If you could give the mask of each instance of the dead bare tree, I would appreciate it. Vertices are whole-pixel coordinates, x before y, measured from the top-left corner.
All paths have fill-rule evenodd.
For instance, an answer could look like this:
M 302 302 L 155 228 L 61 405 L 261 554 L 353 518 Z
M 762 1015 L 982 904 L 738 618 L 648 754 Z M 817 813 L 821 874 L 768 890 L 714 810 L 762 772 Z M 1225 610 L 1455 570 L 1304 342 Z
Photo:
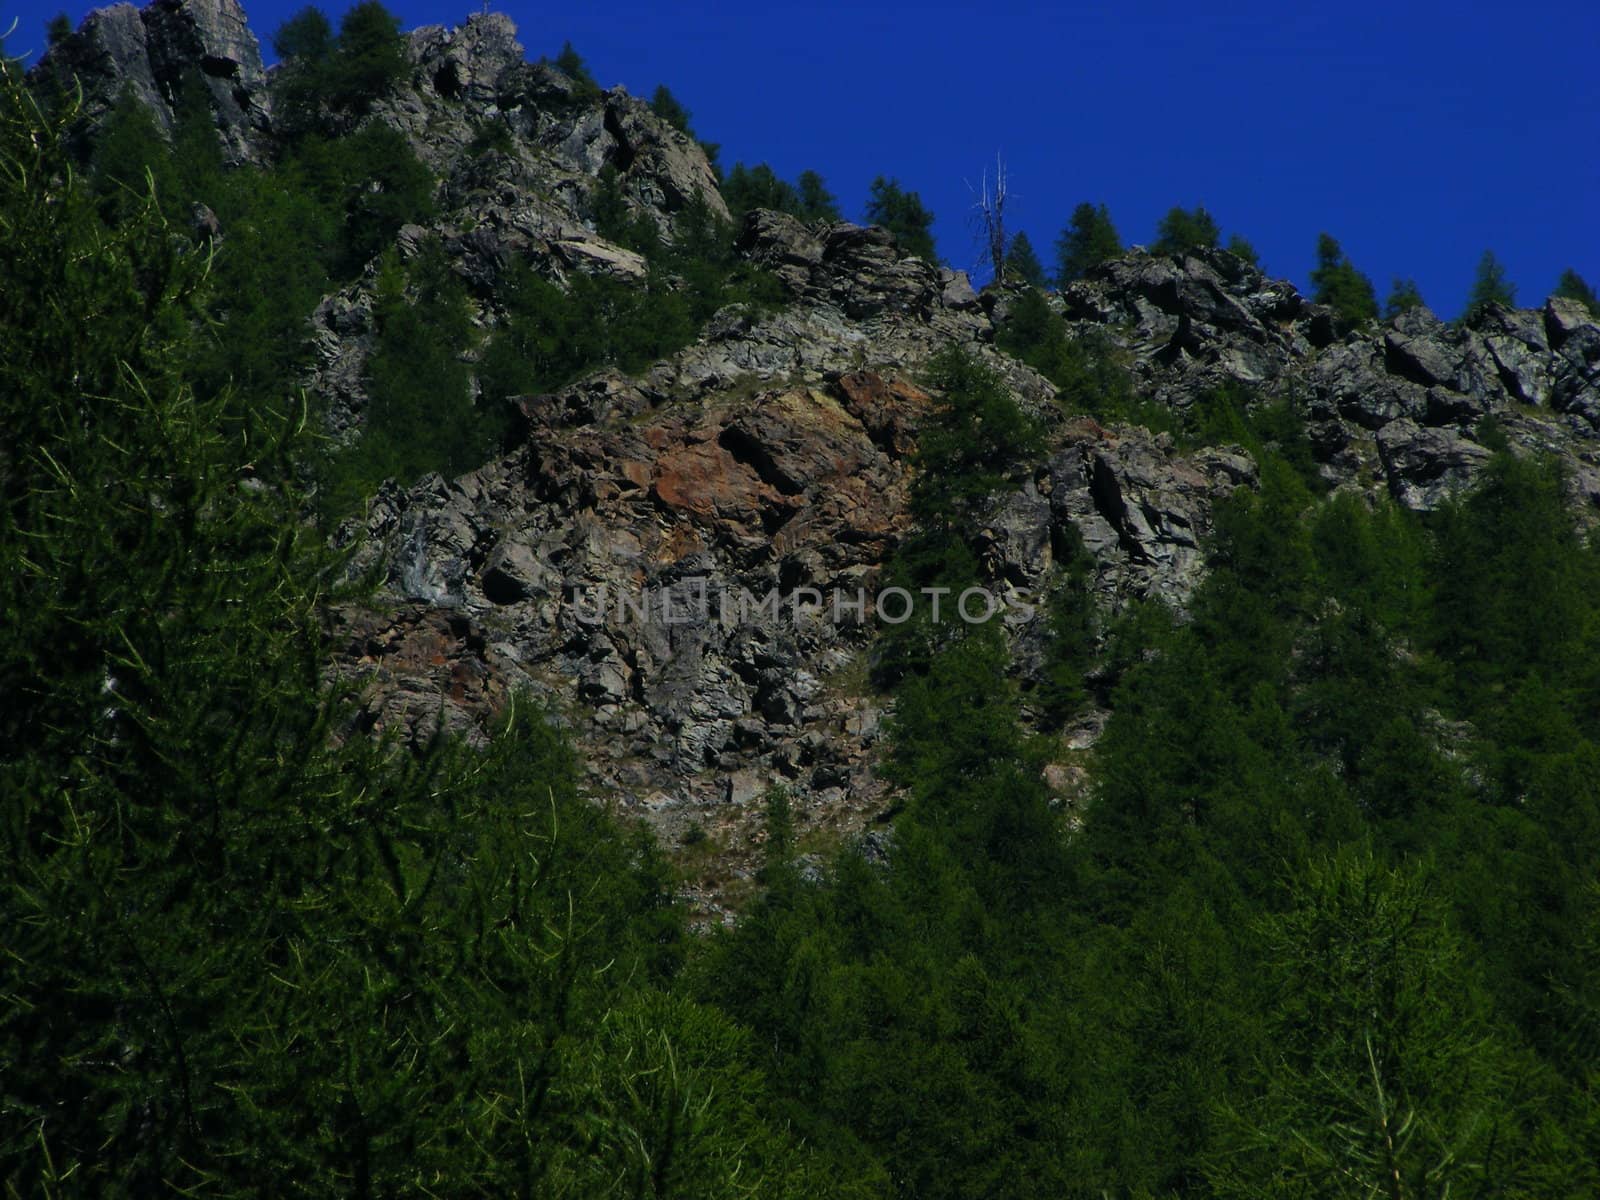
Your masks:
M 974 204 L 974 221 L 977 228 L 983 255 L 990 261 L 995 283 L 1004 283 L 1007 244 L 1004 219 L 1009 190 L 1003 156 L 997 152 L 995 177 L 992 190 L 987 167 L 982 177 L 981 189 L 972 189 L 976 197 Z

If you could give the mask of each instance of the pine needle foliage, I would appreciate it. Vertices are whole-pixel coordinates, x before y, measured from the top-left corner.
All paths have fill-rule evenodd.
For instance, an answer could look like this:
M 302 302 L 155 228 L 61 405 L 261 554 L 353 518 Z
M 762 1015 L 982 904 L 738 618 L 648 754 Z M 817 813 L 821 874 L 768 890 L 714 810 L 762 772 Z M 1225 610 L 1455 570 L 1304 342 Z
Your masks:
M 536 704 L 514 700 L 482 753 L 439 739 L 417 754 L 354 725 L 345 687 L 326 680 L 323 614 L 336 564 L 308 522 L 296 487 L 307 424 L 302 406 L 225 421 L 226 397 L 195 390 L 185 372 L 209 258 L 167 224 L 153 193 L 109 226 L 62 144 L 71 110 L 45 115 L 8 69 L 0 73 L 0 228 L 17 251 L 0 261 L 0 604 L 0 796 L 5 796 L 0 891 L 0 1179 L 9 1195 L 436 1195 L 815 1195 L 811 1158 L 771 1113 L 745 1039 L 721 1017 L 684 999 L 657 999 L 680 965 L 684 949 L 668 871 L 648 838 L 627 832 L 579 794 L 576 758 Z

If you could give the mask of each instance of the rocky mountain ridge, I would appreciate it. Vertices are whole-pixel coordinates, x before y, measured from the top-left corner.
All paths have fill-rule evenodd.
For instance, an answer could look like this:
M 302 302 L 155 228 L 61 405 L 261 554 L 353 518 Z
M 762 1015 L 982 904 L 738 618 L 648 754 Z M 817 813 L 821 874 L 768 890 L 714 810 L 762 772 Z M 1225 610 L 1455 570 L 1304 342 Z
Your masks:
M 954 338 L 1005 373 L 1028 408 L 1049 422 L 1051 450 L 1016 492 L 996 498 L 984 535 L 990 586 L 1018 605 L 1040 602 L 1070 525 L 1096 560 L 1096 592 L 1108 609 L 1148 596 L 1181 606 L 1199 578 L 1213 501 L 1256 480 L 1254 461 L 1239 446 L 1180 451 L 1171 436 L 1060 413 L 1046 381 L 993 349 L 1001 293 L 976 298 L 960 276 L 893 255 L 882 232 L 840 226 L 810 229 L 778 214 L 756 213 L 741 240 L 746 253 L 784 272 L 796 302 L 768 319 L 725 313 L 697 344 L 634 380 L 605 374 L 528 403 L 528 438 L 507 457 L 453 482 L 436 478 L 380 497 L 365 532 L 364 560 L 385 562 L 390 588 L 415 604 L 414 619 L 445 610 L 466 624 L 475 674 L 566 696 L 593 769 L 611 794 L 650 813 L 670 833 L 709 825 L 731 841 L 747 835 L 766 783 L 786 785 L 812 821 L 859 828 L 887 803 L 873 767 L 884 711 L 860 685 L 870 629 L 768 617 L 725 628 L 582 617 L 585 595 L 657 595 L 694 582 L 712 593 L 870 588 L 907 517 L 905 503 L 917 418 L 932 400 L 914 382 L 937 345 Z M 1110 333 L 1131 359 L 1141 391 L 1181 408 L 1207 387 L 1228 380 L 1284 390 L 1299 399 L 1321 470 L 1330 482 L 1427 510 L 1470 482 L 1492 452 L 1477 439 L 1486 416 L 1513 447 L 1563 458 L 1575 502 L 1593 515 L 1600 500 L 1600 442 L 1584 408 L 1593 399 L 1596 325 L 1560 299 L 1538 312 L 1492 312 L 1478 329 L 1452 329 L 1423 311 L 1330 341 L 1331 313 L 1221 255 L 1173 261 L 1141 255 L 1109 264 L 1060 299 L 1070 317 Z M 427 726 L 440 692 L 411 680 L 384 698 L 382 721 Z M 1011 627 L 1023 677 L 1041 663 L 1042 617 Z M 361 658 L 381 670 L 387 651 L 369 641 Z M 445 705 L 463 723 L 481 695 Z M 1098 723 L 1091 717 L 1067 741 L 1086 745 Z M 1075 775 L 1063 766 L 1055 775 L 1069 799 Z M 440 672 L 460 670 L 461 656 L 446 653 Z
M 565 713 L 598 788 L 681 844 L 701 836 L 725 848 L 706 893 L 734 892 L 769 784 L 787 786 L 806 827 L 842 834 L 865 828 L 891 803 L 876 769 L 885 703 L 864 686 L 871 622 L 833 619 L 807 598 L 871 590 L 910 519 L 906 504 L 919 422 L 938 399 L 921 384 L 929 358 L 954 341 L 997 370 L 1047 430 L 1049 447 L 1013 492 L 995 497 L 982 537 L 987 583 L 1011 608 L 1007 623 L 1024 683 L 1038 673 L 1044 634 L 1041 610 L 1061 548 L 1077 535 L 1095 560 L 1094 591 L 1108 610 L 1147 596 L 1181 607 L 1200 577 L 1214 501 L 1257 480 L 1257 464 L 1240 446 L 1203 446 L 1062 410 L 1051 382 L 997 348 L 1019 294 L 1000 287 L 976 293 L 965 274 L 900 254 L 888 232 L 843 222 L 810 226 L 781 213 L 755 211 L 738 233 L 738 255 L 781 280 L 788 302 L 775 313 L 733 306 L 716 314 L 695 343 L 634 376 L 606 370 L 520 404 L 522 430 L 504 455 L 459 478 L 388 484 L 344 534 L 359 568 L 386 580 L 375 605 L 333 614 L 341 669 L 365 679 L 365 722 L 421 740 L 437 719 L 469 735 L 513 688 L 534 689 Z M 1294 406 L 1325 482 L 1428 511 L 1471 482 L 1498 443 L 1561 460 L 1576 507 L 1600 516 L 1600 325 L 1577 303 L 1554 298 L 1538 309 L 1491 308 L 1460 326 L 1416 308 L 1385 324 L 1349 329 L 1289 285 L 1220 250 L 1177 258 L 1137 252 L 1097 268 L 1050 300 L 1072 335 L 1104 337 L 1146 401 L 1182 415 L 1224 383 Z M 630 211 L 670 244 L 694 198 L 728 216 L 701 146 L 620 88 L 588 96 L 553 65 L 526 62 L 509 19 L 490 13 L 408 35 L 409 75 L 368 117 L 401 131 L 440 180 L 438 221 L 400 230 L 401 256 L 436 235 L 487 329 L 497 321 L 496 291 L 515 262 L 562 283 L 581 273 L 639 279 L 647 262 L 595 232 L 594 201 L 602 169 L 614 167 Z M 125 4 L 93 13 L 37 70 L 76 73 L 98 114 L 127 86 L 170 128 L 181 71 L 199 67 L 230 162 L 271 157 L 273 80 L 234 0 L 159 0 L 140 12 Z M 323 301 L 312 320 L 318 360 L 311 380 L 337 437 L 357 437 L 365 408 L 375 280 L 372 272 Z M 715 619 L 669 620 L 662 598 L 693 608 L 706 595 Z M 504 127 L 503 149 L 469 151 L 485 124 Z M 1063 738 L 1064 749 L 1093 741 L 1094 717 Z M 1070 801 L 1076 777 L 1063 760 L 1051 780 Z M 740 609 L 736 598 L 773 593 L 777 609 Z

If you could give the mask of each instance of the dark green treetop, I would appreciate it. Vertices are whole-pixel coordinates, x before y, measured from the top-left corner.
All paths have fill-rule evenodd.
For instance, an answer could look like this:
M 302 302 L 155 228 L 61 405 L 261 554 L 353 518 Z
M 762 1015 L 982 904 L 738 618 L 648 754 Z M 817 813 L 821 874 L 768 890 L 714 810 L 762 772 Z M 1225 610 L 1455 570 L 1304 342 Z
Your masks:
M 740 161 L 728 172 L 721 189 L 728 208 L 736 221 L 753 209 L 763 208 L 787 213 L 800 216 L 801 200 L 795 187 L 779 177 L 769 164 L 761 163 L 748 167 Z
M 360 112 L 375 98 L 386 94 L 404 75 L 407 68 L 404 39 L 401 34 L 399 18 L 378 0 L 364 0 L 345 13 L 341 20 L 335 67 L 332 76 L 334 83 L 333 95 L 336 105 Z
M 1576 271 L 1569 267 L 1563 270 L 1553 294 L 1557 296 L 1576 300 L 1583 304 L 1593 315 L 1600 317 L 1600 299 L 1592 288 Z
M 1353 326 L 1374 319 L 1378 316 L 1377 297 L 1371 280 L 1354 267 L 1335 238 L 1325 232 L 1319 235 L 1317 246 L 1318 265 L 1311 273 L 1315 302 L 1331 307 L 1342 321 Z
M 1056 242 L 1056 283 L 1059 288 L 1083 276 L 1089 268 L 1122 254 L 1123 246 L 1106 205 L 1082 202 L 1074 210 L 1069 224 L 1062 232 Z
M 802 172 L 794 184 L 784 180 L 765 162 L 748 167 L 742 162 L 735 164 L 722 181 L 721 192 L 736 223 L 751 210 L 762 208 L 786 213 L 806 221 L 838 220 L 837 202 L 819 173 L 809 169 Z
M 989 495 L 1006 487 L 1009 472 L 1042 447 L 1042 435 L 1036 423 L 1020 408 L 1003 379 L 980 361 L 955 349 L 946 349 L 933 359 L 929 367 L 928 382 L 946 400 L 921 434 L 916 455 L 921 481 L 912 499 L 912 509 L 927 526 L 972 515 Z
M 650 102 L 651 111 L 658 117 L 680 131 L 686 133 L 690 132 L 690 112 L 673 94 L 666 85 L 657 85 Z
M 1259 255 L 1252 243 L 1241 234 L 1233 233 L 1229 237 L 1225 247 L 1227 251 L 1250 265 L 1259 269 L 1260 265 Z
M 1026 233 L 1020 231 L 1010 239 L 1005 259 L 1006 273 L 1009 279 L 1038 288 L 1045 287 L 1046 279 L 1043 267 Z
M 1414 279 L 1396 277 L 1386 300 L 1383 315 L 1386 320 L 1391 320 L 1400 314 L 1413 308 L 1423 307 L 1425 302 L 1418 285 Z
M 580 98 L 599 95 L 600 88 L 587 66 L 585 61 L 569 40 L 564 42 L 561 50 L 553 62 L 556 68 L 569 77 L 575 85 Z
M 801 217 L 808 221 L 837 221 L 841 217 L 836 198 L 827 187 L 824 178 L 816 171 L 808 169 L 801 172 L 796 182 Z
M 1492 250 L 1485 250 L 1479 262 L 1472 287 L 1462 319 L 1470 319 L 1480 314 L 1491 304 L 1510 307 L 1515 305 L 1515 287 L 1508 278 L 1504 266 Z
M 1217 248 L 1221 238 L 1220 227 L 1214 217 L 1201 205 L 1192 210 L 1174 207 L 1162 219 L 1157 228 L 1157 239 L 1152 249 L 1159 254 L 1176 255 Z
M 287 62 L 276 108 L 280 126 L 292 141 L 310 135 L 344 132 L 378 99 L 390 92 L 406 74 L 408 62 L 399 19 L 378 0 L 364 0 L 344 13 L 335 39 L 326 15 L 314 6 L 304 8 L 279 27 L 273 37 L 273 45 Z
M 311 63 L 323 62 L 331 56 L 336 45 L 332 26 L 326 14 L 319 7 L 309 6 L 300 10 L 282 24 L 272 36 L 272 44 L 280 59 Z
M 924 205 L 918 192 L 904 190 L 897 179 L 878 176 L 871 185 L 869 200 L 865 212 L 865 218 L 868 223 L 882 226 L 894 234 L 900 247 L 905 253 L 920 257 L 930 262 L 938 262 L 932 231 L 934 216 Z

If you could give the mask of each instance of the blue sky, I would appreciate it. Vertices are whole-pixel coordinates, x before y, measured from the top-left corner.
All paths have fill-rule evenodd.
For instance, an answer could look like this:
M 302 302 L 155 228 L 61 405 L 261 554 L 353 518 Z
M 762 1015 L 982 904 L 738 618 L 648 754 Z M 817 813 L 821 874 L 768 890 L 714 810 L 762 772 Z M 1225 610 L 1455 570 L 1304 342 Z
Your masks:
M 972 267 L 979 256 L 968 224 L 972 184 L 1001 151 L 1010 168 L 1014 218 L 1044 258 L 1076 202 L 1105 202 L 1126 242 L 1147 242 L 1169 206 L 1205 204 L 1225 228 L 1251 240 L 1269 272 L 1306 284 L 1318 231 L 1332 232 L 1384 296 L 1394 275 L 1414 276 L 1431 306 L 1448 317 L 1459 311 L 1483 249 L 1496 250 L 1525 304 L 1538 304 L 1567 265 L 1600 285 L 1600 3 L 1571 0 L 1512 6 L 1477 1 L 1298 6 L 1249 0 L 1227 5 L 1132 0 L 1121 4 L 910 3 L 685 5 L 663 0 L 538 5 L 506 2 L 531 59 L 572 41 L 600 82 L 647 95 L 663 81 L 691 111 L 698 135 L 722 144 L 723 163 L 767 161 L 789 179 L 808 167 L 823 173 L 848 215 L 858 216 L 874 175 L 896 176 L 936 212 L 939 250 L 954 266 Z M 476 7 L 429 0 L 392 0 L 405 26 L 458 21 Z M 60 5 L 4 5 L 20 22 L 12 47 L 24 47 Z M 300 3 L 245 3 L 268 53 L 271 32 Z M 76 22 L 91 4 L 66 9 Z

